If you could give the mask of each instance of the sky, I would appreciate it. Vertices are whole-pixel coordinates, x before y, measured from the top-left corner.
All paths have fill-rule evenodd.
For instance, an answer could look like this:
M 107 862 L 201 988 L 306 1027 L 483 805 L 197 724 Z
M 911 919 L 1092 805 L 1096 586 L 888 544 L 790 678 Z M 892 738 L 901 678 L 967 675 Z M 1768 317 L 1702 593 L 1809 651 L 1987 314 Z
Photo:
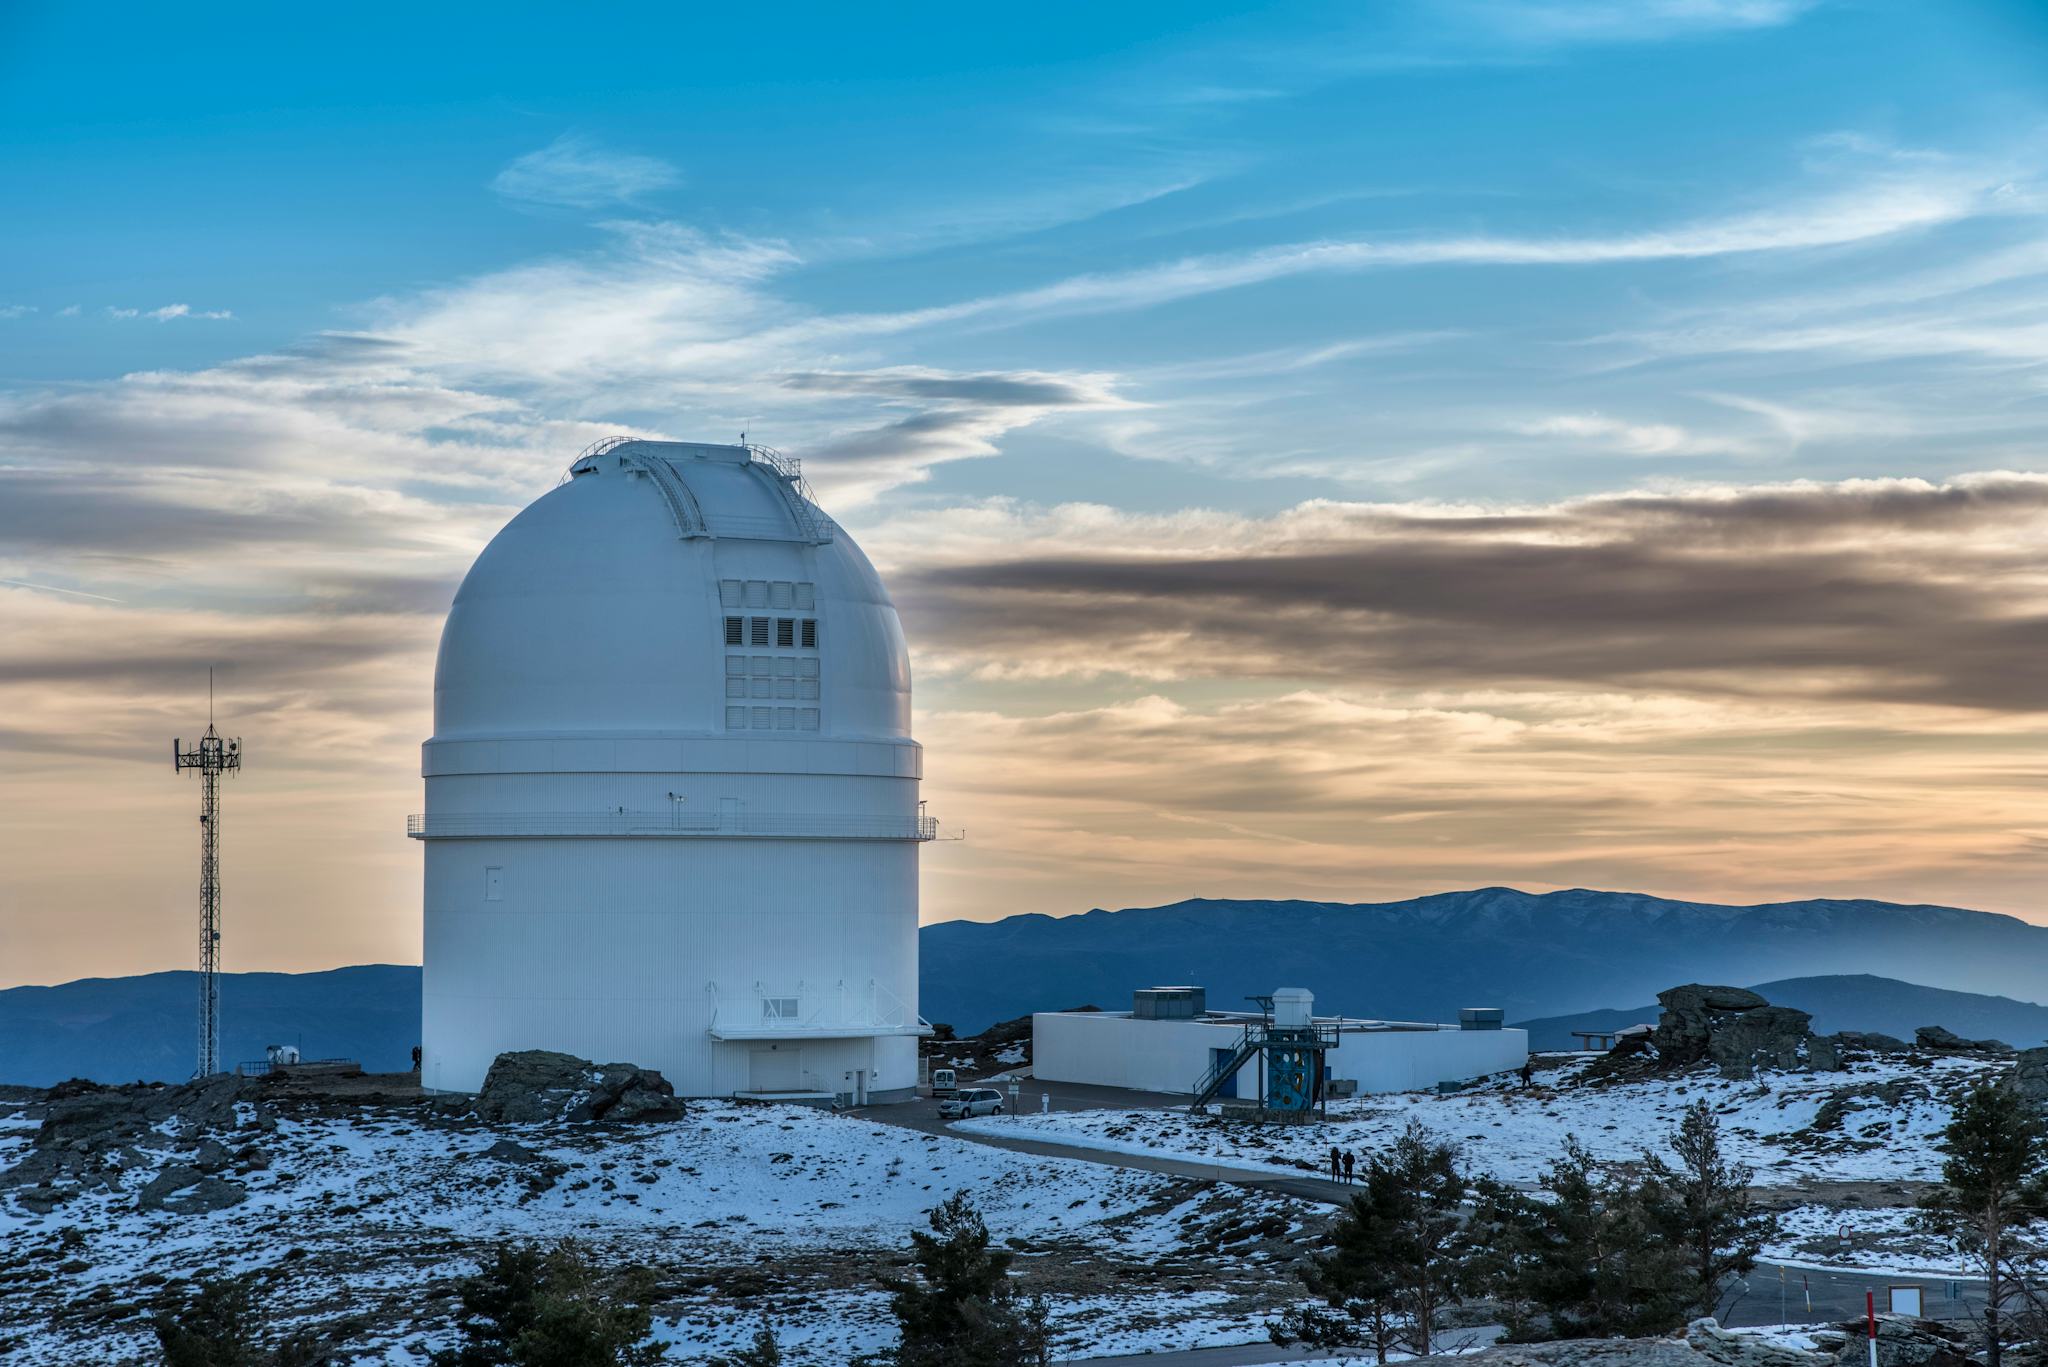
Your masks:
M 923 851 L 925 920 L 1156 904 L 1199 895 L 1377 901 L 1466 886 L 1600 887 L 1727 903 L 1844 895 L 1978 907 L 2048 921 L 2048 663 L 2048 9 L 2015 0 L 1437 0 L 1434 4 L 647 7 L 82 7 L 11 2 L 0 20 L 0 732 L 0 986 L 192 966 L 196 956 L 195 784 L 169 766 L 170 739 L 203 729 L 207 666 L 248 765 L 225 792 L 226 968 L 293 969 L 419 958 L 420 847 L 408 841 L 440 619 L 475 552 L 593 441 L 616 433 L 770 444 L 800 459 L 823 503 L 881 566 L 905 618 L 932 811 L 967 836 Z

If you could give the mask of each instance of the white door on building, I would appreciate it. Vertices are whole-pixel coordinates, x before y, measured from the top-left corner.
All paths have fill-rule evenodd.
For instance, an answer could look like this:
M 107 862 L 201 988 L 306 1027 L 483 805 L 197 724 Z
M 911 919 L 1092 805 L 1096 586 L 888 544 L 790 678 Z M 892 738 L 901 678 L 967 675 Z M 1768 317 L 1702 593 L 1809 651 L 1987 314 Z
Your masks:
M 761 1047 L 750 1050 L 749 1092 L 794 1092 L 804 1090 L 800 1050 L 786 1047 L 773 1048 Z

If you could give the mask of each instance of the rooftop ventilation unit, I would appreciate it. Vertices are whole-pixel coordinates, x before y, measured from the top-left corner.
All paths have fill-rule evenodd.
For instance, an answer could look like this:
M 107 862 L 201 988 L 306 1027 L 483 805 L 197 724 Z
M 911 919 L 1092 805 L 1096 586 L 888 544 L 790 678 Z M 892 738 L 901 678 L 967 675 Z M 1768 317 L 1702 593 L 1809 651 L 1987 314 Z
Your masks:
M 1206 992 L 1204 988 L 1189 986 L 1172 986 L 1138 990 L 1134 992 L 1133 1016 L 1137 1019 L 1160 1020 L 1191 1020 L 1206 1014 Z

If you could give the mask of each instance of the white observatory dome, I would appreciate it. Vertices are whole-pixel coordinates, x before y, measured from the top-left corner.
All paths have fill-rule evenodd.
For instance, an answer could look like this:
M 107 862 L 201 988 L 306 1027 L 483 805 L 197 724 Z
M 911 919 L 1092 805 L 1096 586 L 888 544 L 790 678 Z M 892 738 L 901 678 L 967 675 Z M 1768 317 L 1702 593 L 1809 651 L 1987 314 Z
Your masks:
M 562 484 L 516 516 L 482 552 L 458 591 L 442 636 L 435 686 L 435 736 L 423 746 L 426 810 L 410 831 L 426 844 L 422 1084 L 438 1091 L 475 1091 L 498 1052 L 538 1048 L 658 1068 L 685 1095 L 829 1095 L 861 1103 L 909 1097 L 917 1074 L 917 845 L 933 833 L 917 801 L 922 752 L 910 736 L 908 653 L 896 612 L 870 562 L 810 498 L 796 465 L 758 448 L 619 439 L 585 451 Z

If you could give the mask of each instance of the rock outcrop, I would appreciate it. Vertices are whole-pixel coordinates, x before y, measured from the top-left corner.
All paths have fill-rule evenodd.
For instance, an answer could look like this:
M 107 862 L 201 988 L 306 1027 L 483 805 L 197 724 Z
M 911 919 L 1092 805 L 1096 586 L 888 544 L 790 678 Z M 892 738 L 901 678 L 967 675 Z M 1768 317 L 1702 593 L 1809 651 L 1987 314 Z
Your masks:
M 1805 1334 L 1816 1348 L 1809 1350 L 1723 1329 L 1713 1318 L 1693 1321 L 1681 1335 L 1665 1338 L 1565 1340 L 1531 1344 L 1497 1344 L 1480 1351 L 1442 1360 L 1464 1367 L 1862 1367 L 1868 1360 L 1868 1345 L 1862 1321 L 1838 1327 L 1816 1327 Z M 1879 1317 L 1878 1367 L 1969 1367 L 1970 1343 L 1960 1331 L 1937 1322 L 1888 1315 Z
M 168 1153 L 176 1156 L 140 1192 L 144 1208 L 186 1211 L 223 1208 L 244 1200 L 247 1189 L 226 1174 L 265 1166 L 268 1160 L 242 1132 L 261 1134 L 276 1124 L 259 1106 L 244 1108 L 256 1085 L 225 1074 L 176 1086 L 106 1087 L 78 1080 L 60 1084 L 46 1093 L 46 1114 L 25 1158 L 0 1176 L 0 1189 L 10 1189 L 22 1207 L 45 1214 L 83 1190 L 115 1190 L 129 1172 L 157 1167 Z
M 1915 1044 L 1920 1048 L 1935 1053 L 2012 1053 L 2012 1046 L 1994 1039 L 1972 1040 L 1963 1038 L 1940 1026 L 1930 1025 L 1917 1028 Z
M 1720 985 L 1688 984 L 1658 994 L 1663 1013 L 1649 1041 L 1661 1065 L 1685 1066 L 1711 1061 L 1729 1078 L 1749 1078 L 1760 1068 L 1788 1071 L 1837 1071 L 1843 1066 L 1840 1047 L 1834 1039 L 1814 1036 L 1809 1012 L 1773 1005 L 1754 991 Z
M 1680 1337 L 1629 1339 L 1578 1339 L 1529 1344 L 1497 1344 L 1477 1352 L 1442 1360 L 1464 1367 L 1837 1367 L 1832 1353 L 1809 1351 L 1778 1345 L 1752 1336 L 1730 1333 L 1711 1318 L 1693 1322 Z
M 2038 1103 L 2048 1103 L 2048 1047 L 2036 1047 L 2020 1050 L 2015 1056 L 2011 1084 L 2020 1094 Z
M 598 1121 L 617 1123 L 668 1121 L 684 1118 L 686 1107 L 660 1073 L 624 1063 L 598 1064 L 559 1052 L 532 1050 L 500 1054 L 493 1062 L 471 1109 L 486 1121 L 521 1123 L 548 1122 L 586 1123 Z

